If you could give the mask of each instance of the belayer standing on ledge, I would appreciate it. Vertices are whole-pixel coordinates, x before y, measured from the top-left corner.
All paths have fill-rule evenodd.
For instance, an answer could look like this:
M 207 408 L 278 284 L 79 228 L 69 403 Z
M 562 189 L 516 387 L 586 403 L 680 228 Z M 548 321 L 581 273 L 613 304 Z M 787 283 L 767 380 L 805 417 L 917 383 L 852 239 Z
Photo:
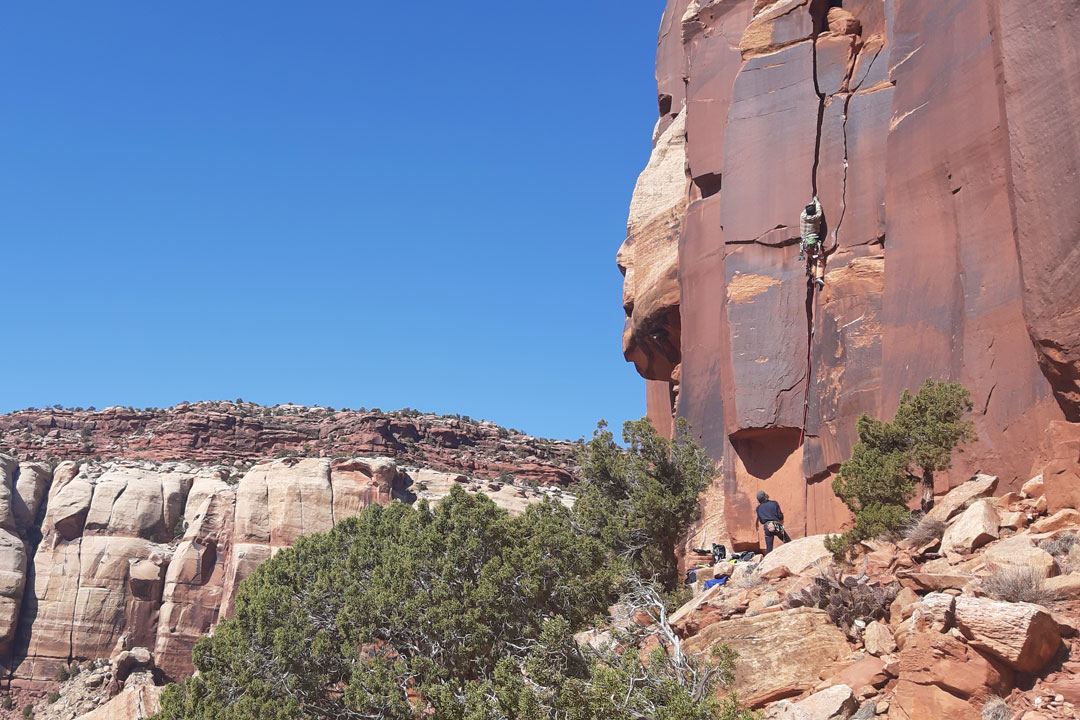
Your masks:
M 770 499 L 765 491 L 758 491 L 757 496 L 758 505 L 756 510 L 757 522 L 763 526 L 765 535 L 766 554 L 772 551 L 774 538 L 778 537 L 782 542 L 787 543 L 791 541 L 783 525 L 783 513 L 778 503 Z
M 807 274 L 820 290 L 824 285 L 824 272 L 825 260 L 820 233 L 823 216 L 821 205 L 815 195 L 810 204 L 804 207 L 800 217 L 800 260 L 807 259 Z

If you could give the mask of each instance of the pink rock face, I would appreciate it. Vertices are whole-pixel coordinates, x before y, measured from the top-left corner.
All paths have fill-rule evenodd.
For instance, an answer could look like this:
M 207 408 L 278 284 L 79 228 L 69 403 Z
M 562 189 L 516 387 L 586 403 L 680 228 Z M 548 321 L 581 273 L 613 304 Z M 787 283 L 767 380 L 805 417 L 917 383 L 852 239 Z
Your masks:
M 849 517 L 829 488 L 830 476 L 851 451 L 859 414 L 890 418 L 904 389 L 917 389 L 926 378 L 959 381 L 972 391 L 978 440 L 939 479 L 939 494 L 983 468 L 1001 476 L 1002 490 L 1020 489 L 1048 422 L 1080 419 L 1080 260 L 1075 241 L 1080 185 L 1080 146 L 1069 131 L 1080 100 L 1059 90 L 1080 77 L 1080 53 L 1073 42 L 1080 20 L 1062 0 L 1032 5 L 1014 0 L 904 0 L 812 1 L 693 3 L 670 1 L 664 16 L 657 73 L 661 96 L 673 99 L 663 114 L 685 121 L 686 207 L 677 239 L 678 305 L 667 307 L 666 329 L 678 328 L 678 353 L 665 353 L 663 370 L 676 367 L 672 380 L 647 371 L 649 416 L 665 431 L 664 412 L 687 419 L 710 454 L 720 462 L 721 478 L 708 495 L 694 541 L 730 539 L 737 548 L 761 543 L 753 527 L 753 497 L 760 488 L 782 503 L 793 536 L 838 530 Z M 798 254 L 799 212 L 815 194 L 825 208 L 825 289 L 811 293 Z M 682 16 L 681 57 L 673 49 L 671 20 Z M 671 79 L 677 67 L 685 74 L 685 104 Z M 633 276 L 650 276 L 638 255 Z M 643 320 L 631 304 L 629 326 Z

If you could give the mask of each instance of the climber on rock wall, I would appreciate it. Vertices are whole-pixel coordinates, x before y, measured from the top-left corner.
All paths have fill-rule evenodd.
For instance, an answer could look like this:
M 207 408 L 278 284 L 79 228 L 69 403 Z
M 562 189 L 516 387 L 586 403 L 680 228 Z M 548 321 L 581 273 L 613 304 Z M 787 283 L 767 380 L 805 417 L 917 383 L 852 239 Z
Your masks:
M 770 499 L 764 490 L 757 493 L 756 523 L 763 527 L 765 536 L 766 554 L 772 551 L 774 538 L 779 538 L 782 542 L 787 543 L 791 541 L 783 524 L 783 513 L 778 503 Z
M 824 272 L 825 258 L 820 237 L 820 232 L 823 216 L 821 205 L 816 196 L 805 206 L 800 217 L 800 260 L 807 259 L 807 274 L 820 289 L 824 286 Z

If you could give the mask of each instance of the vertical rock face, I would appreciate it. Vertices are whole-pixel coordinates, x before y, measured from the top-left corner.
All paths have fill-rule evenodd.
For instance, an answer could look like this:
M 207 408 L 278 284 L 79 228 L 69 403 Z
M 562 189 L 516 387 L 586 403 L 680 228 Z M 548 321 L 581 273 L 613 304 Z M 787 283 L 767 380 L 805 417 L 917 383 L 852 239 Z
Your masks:
M 670 0 L 662 20 L 656 65 L 660 110 L 653 155 L 635 190 L 627 236 L 617 259 L 626 276 L 624 354 L 648 381 L 649 416 L 667 433 L 673 416 L 685 417 L 723 472 L 706 496 L 704 516 L 691 543 L 728 537 L 738 546 L 755 544 L 752 497 L 761 488 L 780 502 L 796 535 L 835 530 L 847 519 L 827 481 L 854 443 L 858 415 L 891 416 L 904 389 L 916 389 L 927 377 L 963 382 L 973 394 L 978 442 L 941 481 L 941 490 L 993 465 L 1006 490 L 1020 487 L 1047 422 L 1080 419 L 1080 251 L 1076 197 L 1080 187 L 1080 139 L 1070 119 L 1080 112 L 1080 53 L 1073 42 L 1080 20 L 1068 2 L 1026 3 L 1010 0 Z M 827 260 L 824 290 L 811 292 L 798 254 L 799 212 L 815 194 L 824 207 Z M 662 209 L 662 226 L 643 220 L 643 207 Z M 674 170 L 673 156 L 686 159 L 682 175 Z
M 25 587 L 28 555 L 32 550 L 29 545 L 37 529 L 36 520 L 41 503 L 52 477 L 52 471 L 47 465 L 36 463 L 20 463 L 11 456 L 0 454 L 0 654 L 9 653 L 15 635 Z

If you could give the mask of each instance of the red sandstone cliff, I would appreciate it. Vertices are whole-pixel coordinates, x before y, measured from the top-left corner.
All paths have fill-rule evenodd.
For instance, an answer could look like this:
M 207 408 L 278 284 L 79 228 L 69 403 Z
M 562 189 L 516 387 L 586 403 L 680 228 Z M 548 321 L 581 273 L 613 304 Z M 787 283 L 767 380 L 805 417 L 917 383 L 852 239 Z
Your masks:
M 564 486 L 572 482 L 572 450 L 570 442 L 537 438 L 468 417 L 427 414 L 412 410 L 387 412 L 284 405 L 266 408 L 250 402 L 216 402 L 184 403 L 171 408 L 138 410 L 116 406 L 99 411 L 76 409 L 29 409 L 0 416 L 0 446 L 27 459 L 81 460 L 90 458 L 241 464 L 276 456 L 337 457 L 376 454 L 435 469 L 492 477 L 508 471 L 519 479 Z
M 695 543 L 729 534 L 737 544 L 753 543 L 751 497 L 763 488 L 782 503 L 797 534 L 835 530 L 846 517 L 827 480 L 851 449 L 859 413 L 890 417 L 904 388 L 915 389 L 928 377 L 961 381 L 973 392 L 978 440 L 938 490 L 991 466 L 1009 489 L 1026 480 L 1048 422 L 1080 419 L 1080 204 L 1080 49 L 1080 15 L 1071 1 L 997 0 L 669 0 L 662 19 L 657 56 L 659 110 L 652 157 L 638 181 L 618 262 L 625 275 L 625 355 L 648 381 L 649 415 L 669 433 L 673 416 L 686 417 L 723 472 L 711 490 Z M 815 193 L 824 205 L 828 262 L 825 288 L 816 298 L 809 293 L 797 246 L 799 210 Z

